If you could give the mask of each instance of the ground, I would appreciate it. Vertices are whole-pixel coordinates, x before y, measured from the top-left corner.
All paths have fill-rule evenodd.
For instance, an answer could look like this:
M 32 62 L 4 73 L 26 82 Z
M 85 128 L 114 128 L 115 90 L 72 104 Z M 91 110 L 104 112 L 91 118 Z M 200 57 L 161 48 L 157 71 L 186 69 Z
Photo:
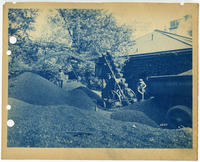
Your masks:
M 52 86 L 48 81 L 29 73 L 29 79 L 32 76 L 38 79 L 32 79 L 28 81 L 28 79 L 20 79 L 28 74 L 20 76 L 13 81 L 9 81 L 12 86 L 9 90 L 16 89 L 15 93 L 9 92 L 9 104 L 13 107 L 8 113 L 8 119 L 12 119 L 16 124 L 12 127 L 8 127 L 8 147 L 80 147 L 87 148 L 85 147 L 94 148 L 192 148 L 192 128 L 170 129 L 165 129 L 161 128 L 143 112 L 138 110 L 131 110 L 126 108 L 122 110 L 106 111 L 98 108 L 94 110 L 91 104 L 93 100 L 88 96 L 87 101 L 85 98 L 85 93 L 79 89 L 74 89 L 75 91 L 65 91 L 57 87 Z M 40 85 L 40 82 L 43 82 L 44 89 L 48 92 L 54 92 L 52 91 L 61 92 L 56 95 L 68 93 L 75 94 L 69 96 L 75 99 L 73 99 L 66 97 L 62 104 L 60 100 L 56 105 L 56 101 L 48 105 L 48 95 L 41 98 L 35 98 L 30 87 L 29 89 L 21 87 L 19 94 L 17 86 L 22 85 L 24 81 L 29 83 L 27 84 L 36 86 L 36 83 Z M 46 104 L 45 105 L 29 103 L 27 99 L 33 98 L 34 102 L 37 100 L 44 99 Z M 24 90 L 29 96 L 19 96 Z M 79 97 L 75 95 L 79 93 Z M 123 115 L 128 116 L 127 119 Z M 39 94 L 40 89 L 37 89 Z

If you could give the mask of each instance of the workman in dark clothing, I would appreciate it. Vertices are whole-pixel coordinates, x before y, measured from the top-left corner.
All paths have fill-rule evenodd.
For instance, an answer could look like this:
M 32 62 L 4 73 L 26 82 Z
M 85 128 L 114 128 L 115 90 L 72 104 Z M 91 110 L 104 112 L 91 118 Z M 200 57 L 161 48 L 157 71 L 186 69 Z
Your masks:
M 114 92 L 116 88 L 116 82 L 114 78 L 113 74 L 115 75 L 117 71 L 114 64 L 112 56 L 108 50 L 107 52 L 102 54 L 98 59 L 96 62 L 95 71 L 95 75 L 99 78 L 105 80 L 106 84 L 105 88 L 102 91 L 102 97 L 104 100 L 106 104 L 106 108 L 111 107 L 113 100 L 115 100 L 116 94 Z
M 114 72 L 115 75 L 117 72 L 113 59 L 112 55 L 111 55 L 109 50 L 108 52 L 107 50 L 106 55 L 104 55 L 107 60 L 109 63 L 111 67 L 113 72 Z
M 111 75 L 111 74 L 108 73 L 107 76 L 106 80 L 105 78 L 106 83 L 106 87 L 102 90 L 102 97 L 104 100 L 106 104 L 106 107 L 109 108 L 110 108 L 112 103 L 114 99 L 114 95 L 113 90 L 115 90 L 115 88 L 116 84 L 114 79 Z
M 113 73 L 117 73 L 117 71 L 113 61 L 112 56 L 109 52 L 105 52 L 107 53 L 104 53 L 97 59 L 95 69 L 95 75 L 99 78 L 104 79 L 106 78 L 108 73 L 112 73 L 111 72 L 112 69 Z
M 110 72 L 109 68 L 106 62 L 105 57 L 104 55 L 101 55 L 96 62 L 95 70 L 95 74 L 97 77 L 101 79 L 105 79 L 107 74 Z

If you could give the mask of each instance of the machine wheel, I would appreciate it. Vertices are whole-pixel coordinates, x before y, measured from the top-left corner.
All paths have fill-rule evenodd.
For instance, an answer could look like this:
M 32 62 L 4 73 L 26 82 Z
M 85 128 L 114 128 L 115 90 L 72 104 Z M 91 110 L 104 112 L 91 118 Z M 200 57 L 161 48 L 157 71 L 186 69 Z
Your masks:
M 176 105 L 178 106 L 175 106 L 169 109 L 166 116 L 168 123 L 169 127 L 175 129 L 183 126 L 186 127 L 192 127 L 192 110 L 189 108 L 185 106 L 181 105 Z

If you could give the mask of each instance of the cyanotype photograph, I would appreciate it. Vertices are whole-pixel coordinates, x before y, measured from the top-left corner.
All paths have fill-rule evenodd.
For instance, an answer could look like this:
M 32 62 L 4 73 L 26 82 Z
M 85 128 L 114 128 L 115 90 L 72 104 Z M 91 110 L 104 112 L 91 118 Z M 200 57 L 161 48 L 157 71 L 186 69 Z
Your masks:
M 151 7 L 151 5 L 127 5 L 115 8 L 104 5 L 95 8 L 77 7 L 39 7 L 8 8 L 8 88 L 8 95 L 7 148 L 17 147 L 26 148 L 144 148 L 193 149 L 193 143 L 193 43 L 193 20 L 191 8 L 178 7 L 174 8 L 164 4 L 158 7 Z

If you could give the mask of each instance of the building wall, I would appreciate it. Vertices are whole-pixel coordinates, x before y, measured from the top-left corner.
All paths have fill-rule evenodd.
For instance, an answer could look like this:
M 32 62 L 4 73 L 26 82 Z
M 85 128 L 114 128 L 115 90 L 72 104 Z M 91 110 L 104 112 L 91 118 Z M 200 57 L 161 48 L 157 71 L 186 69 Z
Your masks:
M 123 72 L 123 74 L 130 88 L 134 89 L 133 90 L 137 89 L 137 83 L 140 77 L 144 79 L 148 76 L 170 75 L 175 75 L 186 71 L 192 69 L 192 50 L 191 48 L 189 49 L 174 51 L 169 51 L 151 54 L 142 55 L 137 57 L 133 55 L 129 60 L 124 67 Z

